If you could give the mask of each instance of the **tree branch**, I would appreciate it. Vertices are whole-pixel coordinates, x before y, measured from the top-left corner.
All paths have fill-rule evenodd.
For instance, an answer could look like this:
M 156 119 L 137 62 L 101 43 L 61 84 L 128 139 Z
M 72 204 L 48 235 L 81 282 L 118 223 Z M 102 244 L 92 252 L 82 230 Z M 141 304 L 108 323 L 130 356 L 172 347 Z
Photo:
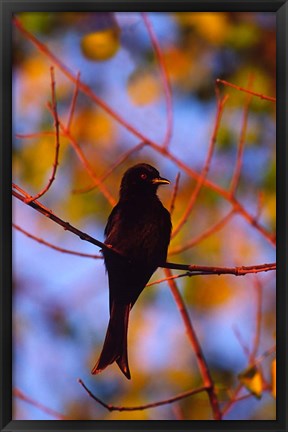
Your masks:
M 30 238 L 41 244 L 60 252 L 64 253 L 78 256 L 88 258 L 99 259 L 103 259 L 103 255 L 96 255 L 78 252 L 61 248 L 50 243 L 28 232 L 19 226 L 13 223 L 12 222 L 12 226 L 19 231 L 25 235 L 29 238 Z
M 180 172 L 178 172 L 176 178 L 175 182 L 171 199 L 170 208 L 170 214 L 172 217 L 172 213 L 174 212 L 175 207 L 175 203 L 178 192 L 179 186 L 180 176 Z
M 69 418 L 49 408 L 35 400 L 26 395 L 20 390 L 18 388 L 14 388 L 12 394 L 13 392 L 13 396 L 18 398 L 30 404 L 49 415 L 60 420 L 69 420 Z
M 200 242 L 216 232 L 223 228 L 226 224 L 232 217 L 235 213 L 234 209 L 232 209 L 222 218 L 213 225 L 208 228 L 200 234 L 193 238 L 185 244 L 177 246 L 173 248 L 169 249 L 169 255 L 173 255 L 178 254 L 193 247 Z
M 223 85 L 231 87 L 243 92 L 248 93 L 252 95 L 272 102 L 276 102 L 276 98 L 264 95 L 250 90 L 239 86 L 226 81 L 221 79 L 216 79 L 216 83 L 218 84 L 219 83 L 223 84 Z
M 198 180 L 201 176 L 165 148 L 159 145 L 140 132 L 117 113 L 90 89 L 90 87 L 79 80 L 77 87 L 95 103 L 101 107 L 105 111 L 116 121 L 124 127 L 135 136 L 142 141 L 147 143 L 150 147 L 172 161 L 192 178 Z M 269 233 L 235 198 L 233 198 L 229 192 L 206 178 L 203 183 L 203 184 L 230 202 L 236 211 L 240 214 L 259 232 L 274 246 L 276 242 L 275 234 Z M 22 34 L 36 46 L 38 50 L 48 57 L 63 73 L 67 78 L 76 84 L 77 82 L 77 77 L 48 49 L 46 45 L 42 43 L 30 32 L 24 27 L 19 19 L 14 16 L 12 20 L 14 24 Z
M 103 195 L 112 206 L 114 206 L 116 202 L 114 198 L 107 189 L 105 185 L 103 185 L 101 181 L 96 174 L 77 141 L 66 127 L 63 122 L 59 119 L 59 125 L 63 133 L 69 140 L 77 156 L 83 165 L 85 169 L 90 177 L 94 182 L 94 183 L 99 189 Z M 48 106 L 49 110 L 52 109 Z
M 216 395 L 213 381 L 207 364 L 201 347 L 196 334 L 183 299 L 175 282 L 173 279 L 169 279 L 168 283 L 176 304 L 178 308 L 185 326 L 186 331 L 190 342 L 196 356 L 197 361 L 198 365 L 210 402 L 213 414 L 214 420 L 221 420 L 222 416 L 219 405 L 218 400 Z M 171 270 L 165 269 L 165 273 L 166 277 L 172 277 Z
M 239 183 L 241 171 L 243 160 L 244 147 L 248 121 L 249 108 L 251 103 L 252 98 L 251 94 L 248 94 L 244 106 L 242 123 L 240 135 L 238 147 L 236 163 L 233 175 L 231 180 L 230 187 L 230 192 L 232 196 L 234 196 Z M 248 87 L 252 86 L 253 78 L 251 75 L 248 83 Z
M 89 242 L 101 248 L 117 254 L 124 259 L 129 259 L 129 257 L 125 257 L 121 252 L 114 248 L 110 247 L 76 228 L 69 223 L 64 221 L 56 215 L 50 210 L 38 201 L 26 202 L 30 195 L 14 183 L 12 185 L 12 192 L 13 196 L 42 214 L 64 228 L 64 230 L 69 231 L 76 235 L 81 239 Z M 226 267 L 215 267 L 191 265 L 184 264 L 170 263 L 166 262 L 161 265 L 161 267 L 171 269 L 188 271 L 189 273 L 198 272 L 196 273 L 202 272 L 206 274 L 214 274 L 218 275 L 223 274 L 232 274 L 238 276 L 250 273 L 266 272 L 267 271 L 276 270 L 276 263 L 266 264 L 251 266 L 246 266 L 232 268 Z
M 55 127 L 55 136 L 56 134 L 55 143 L 55 156 L 52 171 L 51 176 L 46 186 L 38 193 L 35 196 L 27 198 L 28 202 L 34 201 L 44 195 L 48 191 L 52 184 L 55 179 L 58 164 L 60 144 L 59 137 L 59 122 L 57 110 L 57 105 L 55 91 L 55 83 L 54 68 L 52 67 L 50 68 L 51 78 L 52 98 L 52 102 L 51 111 L 54 119 Z
M 193 208 L 197 198 L 201 190 L 208 173 L 214 150 L 218 133 L 225 104 L 227 101 L 228 97 L 227 95 L 222 98 L 217 100 L 217 109 L 215 121 L 213 130 L 208 148 L 205 162 L 202 170 L 187 206 L 185 211 L 172 233 L 172 237 L 176 236 L 179 232 L 182 227 L 186 222 Z
M 77 75 L 74 93 L 72 99 L 67 122 L 66 129 L 67 130 L 69 131 L 71 126 L 72 121 L 76 105 L 76 102 L 79 91 L 79 86 L 80 72 L 78 72 Z
M 93 399 L 106 409 L 110 411 L 135 411 L 144 410 L 150 408 L 154 408 L 163 405 L 170 404 L 193 395 L 206 391 L 207 389 L 205 386 L 201 387 L 181 393 L 171 398 L 156 402 L 143 405 L 127 407 L 123 406 L 116 406 L 105 403 L 91 392 L 81 379 L 77 380 L 86 391 L 92 399 Z
M 168 73 L 163 56 L 159 43 L 155 34 L 151 23 L 146 13 L 142 12 L 141 14 L 144 22 L 147 29 L 160 67 L 160 71 L 163 84 L 166 102 L 167 118 L 167 126 L 166 133 L 163 144 L 163 147 L 167 149 L 171 140 L 173 124 L 172 94 L 171 89 Z
M 178 264 L 167 262 L 160 267 L 178 270 L 187 270 L 192 273 L 195 272 L 203 272 L 203 274 L 213 274 L 218 275 L 225 274 L 229 274 L 237 276 L 243 276 L 250 273 L 254 273 L 265 272 L 273 270 L 276 270 L 276 263 L 272 263 L 250 266 L 228 267 L 202 266 L 194 265 Z
M 100 182 L 104 182 L 109 175 L 119 166 L 125 161 L 134 153 L 141 150 L 148 143 L 144 142 L 140 142 L 140 143 L 130 149 L 122 154 L 116 161 L 116 162 L 112 164 L 108 170 L 99 178 Z M 98 186 L 94 184 L 80 189 L 75 189 L 74 188 L 73 193 L 82 193 L 89 192 L 96 188 Z

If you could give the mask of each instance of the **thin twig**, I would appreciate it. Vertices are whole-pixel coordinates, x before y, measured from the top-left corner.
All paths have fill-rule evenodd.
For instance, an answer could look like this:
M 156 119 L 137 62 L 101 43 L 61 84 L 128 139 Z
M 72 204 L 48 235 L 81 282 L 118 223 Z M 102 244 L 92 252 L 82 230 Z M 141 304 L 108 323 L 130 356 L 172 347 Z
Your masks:
M 235 193 L 239 183 L 242 166 L 243 159 L 244 147 L 246 135 L 248 120 L 249 108 L 251 103 L 252 97 L 249 93 L 244 105 L 243 113 L 243 117 L 240 135 L 237 154 L 236 162 L 234 172 L 231 180 L 230 187 L 230 192 L 233 197 Z M 253 78 L 252 76 L 249 77 L 248 88 L 252 87 Z
M 176 178 L 173 190 L 170 206 L 170 213 L 171 217 L 174 211 L 175 205 L 175 203 L 179 187 L 180 176 L 180 172 L 178 172 Z
M 13 24 L 17 27 L 20 32 L 38 48 L 38 50 L 49 58 L 62 72 L 67 78 L 76 84 L 77 82 L 77 78 L 52 52 L 52 51 L 48 49 L 46 45 L 41 42 L 30 32 L 26 29 L 18 18 L 14 15 L 12 19 Z M 149 141 L 147 138 L 117 113 L 92 91 L 88 85 L 79 80 L 78 88 L 85 94 L 94 102 L 98 105 L 114 119 L 142 141 Z
M 81 379 L 77 380 L 86 391 L 92 399 L 93 399 L 106 409 L 110 411 L 136 411 L 143 410 L 173 403 L 188 397 L 202 392 L 207 391 L 207 388 L 203 386 L 198 388 L 181 393 L 176 396 L 164 400 L 143 405 L 126 407 L 124 406 L 116 406 L 105 403 L 91 392 Z
M 134 127 L 126 121 L 119 115 L 90 89 L 91 88 L 79 80 L 79 89 L 111 116 L 116 121 L 123 126 L 130 132 L 141 140 L 146 142 L 150 147 L 172 161 L 192 178 L 197 180 L 200 176 L 199 174 L 188 166 L 165 148 L 159 145 L 152 140 L 145 136 Z M 276 235 L 270 233 L 261 225 L 258 222 L 253 215 L 250 215 L 248 211 L 234 198 L 232 199 L 229 192 L 207 179 L 204 180 L 204 185 L 217 193 L 232 204 L 236 211 L 240 214 L 268 241 L 274 246 L 276 242 Z M 23 35 L 35 45 L 39 51 L 48 57 L 63 73 L 70 80 L 75 83 L 77 82 L 77 78 L 71 72 L 51 51 L 23 26 L 20 20 L 14 16 L 13 19 L 13 23 Z
M 254 286 L 256 297 L 256 304 L 255 325 L 255 331 L 254 338 L 252 346 L 252 350 L 249 357 L 249 363 L 253 363 L 255 360 L 259 346 L 261 333 L 262 311 L 262 286 L 258 278 L 255 277 L 254 282 Z
M 12 222 L 12 226 L 19 231 L 28 237 L 36 241 L 41 244 L 60 252 L 87 258 L 99 259 L 103 259 L 103 255 L 96 255 L 78 252 L 61 248 L 50 243 L 28 232 L 16 224 Z
M 79 91 L 79 83 L 80 77 L 80 73 L 79 70 L 77 74 L 75 88 L 71 103 L 71 105 L 69 111 L 68 121 L 67 122 L 66 128 L 69 132 L 71 125 L 72 121 L 76 105 L 76 102 Z
M 59 413 L 52 409 L 51 409 L 29 397 L 22 392 L 22 391 L 17 388 L 14 388 L 12 394 L 13 392 L 13 396 L 18 398 L 30 404 L 39 409 L 47 414 L 60 420 L 69 420 L 69 418 Z
M 168 282 L 171 291 L 178 309 L 180 313 L 189 339 L 197 360 L 198 365 L 210 402 L 214 420 L 221 420 L 222 416 L 219 405 L 212 378 L 199 342 L 191 321 L 186 307 L 182 297 L 178 288 L 174 280 L 170 279 Z M 167 278 L 172 276 L 170 269 L 165 269 L 164 271 Z
M 169 256 L 181 253 L 191 248 L 200 243 L 200 242 L 218 231 L 223 228 L 235 213 L 234 209 L 231 209 L 227 215 L 226 215 L 213 225 L 203 232 L 189 241 L 185 244 L 169 249 Z
M 176 275 L 172 275 L 172 276 L 159 279 L 153 282 L 148 283 L 146 286 L 147 287 L 166 282 L 170 280 L 177 279 L 185 277 L 190 277 L 200 275 L 209 275 L 209 274 L 202 272 L 193 273 L 189 272 L 185 272 L 187 273 L 183 273 Z
M 203 184 L 210 189 L 231 203 L 235 211 L 239 214 L 267 240 L 271 244 L 275 247 L 276 243 L 276 235 L 273 233 L 271 233 L 256 220 L 254 216 L 249 213 L 244 207 L 235 197 L 231 197 L 230 192 L 222 188 L 208 179 L 206 178 Z M 149 141 L 149 146 L 159 153 L 165 156 L 173 162 L 180 168 L 188 175 L 196 180 L 198 180 L 200 176 L 198 173 L 189 167 L 176 156 L 169 152 L 164 151 L 161 147 Z
M 58 164 L 60 144 L 59 135 L 59 122 L 57 110 L 57 105 L 55 91 L 55 83 L 54 68 L 52 67 L 50 68 L 51 78 L 52 100 L 52 106 L 51 110 L 54 118 L 55 128 L 55 154 L 52 171 L 51 176 L 48 181 L 47 185 L 38 193 L 34 196 L 29 198 L 28 202 L 30 202 L 40 198 L 42 196 L 49 190 L 55 178 Z
M 145 25 L 148 31 L 160 68 L 160 71 L 164 89 L 166 103 L 167 117 L 167 125 L 166 132 L 163 144 L 163 147 L 167 149 L 171 140 L 173 124 L 173 117 L 172 94 L 171 87 L 168 72 L 165 63 L 161 48 L 150 21 L 148 17 L 147 13 L 143 12 L 141 14 Z
M 263 209 L 263 192 L 261 191 L 258 192 L 257 201 L 257 208 L 255 216 L 256 221 L 257 219 L 258 221 L 260 217 Z
M 237 397 L 240 392 L 243 388 L 243 384 L 239 383 L 236 388 L 233 392 L 230 398 L 230 399 L 222 409 L 222 412 L 223 416 L 227 414 L 235 403 L 238 401 L 243 399 L 244 397 L 237 398 L 239 397 Z M 273 345 L 260 356 L 256 359 L 254 361 L 252 365 L 251 366 L 259 364 L 268 356 L 275 353 L 275 349 L 276 349 L 275 345 Z
M 272 102 L 276 102 L 276 98 L 264 95 L 253 91 L 249 89 L 244 88 L 226 81 L 221 79 L 216 79 L 216 84 L 220 83 L 227 86 L 231 87 L 243 92 L 248 93 L 252 95 Z
M 12 185 L 15 190 L 12 191 L 13 196 L 25 203 L 39 212 L 59 225 L 63 227 L 65 231 L 68 231 L 76 235 L 81 239 L 89 242 L 103 249 L 103 248 L 117 254 L 121 257 L 121 253 L 112 248 L 110 248 L 106 245 L 74 227 L 69 223 L 64 221 L 60 218 L 54 214 L 46 207 L 38 201 L 34 201 L 26 203 L 26 198 L 31 197 L 26 192 L 17 185 L 13 183 Z
M 76 235 L 81 239 L 89 242 L 103 249 L 105 249 L 120 256 L 124 259 L 129 259 L 129 257 L 125 257 L 121 252 L 114 248 L 110 247 L 96 239 L 72 226 L 70 223 L 64 221 L 53 213 L 46 207 L 38 201 L 34 201 L 27 204 L 25 200 L 31 196 L 17 185 L 13 183 L 12 186 L 13 187 L 12 192 L 13 196 L 25 203 L 56 223 L 64 228 L 64 230 L 69 231 Z M 232 268 L 226 267 L 215 267 L 191 265 L 172 263 L 166 262 L 159 267 L 170 269 L 183 270 L 191 273 L 196 272 L 205 272 L 205 274 L 213 274 L 217 275 L 224 274 L 231 274 L 237 276 L 242 276 L 249 273 L 268 272 L 266 271 L 276 270 L 276 263 L 265 264 L 252 266 L 245 266 Z
M 45 136 L 55 136 L 55 132 L 49 131 L 40 131 L 42 132 L 29 133 L 23 134 L 19 133 L 15 134 L 15 137 L 21 139 L 30 139 L 37 138 Z M 66 136 L 63 134 L 59 133 L 59 136 Z
M 263 272 L 272 271 L 276 270 L 276 263 L 263 264 L 259 265 L 251 266 L 229 267 L 218 267 L 206 266 L 190 265 L 171 263 L 167 262 L 160 267 L 181 270 L 187 270 L 190 272 L 200 272 L 218 275 L 223 274 L 229 274 L 237 276 L 243 276 L 247 274 Z
M 255 359 L 254 364 L 255 365 L 260 364 L 264 359 L 273 354 L 275 354 L 276 350 L 276 345 L 273 345 L 268 349 L 261 355 Z
M 234 391 L 231 396 L 230 399 L 222 409 L 223 418 L 229 412 L 235 403 L 237 399 L 237 397 L 242 389 L 243 389 L 243 385 L 240 383 L 239 383 Z
M 242 338 L 242 336 L 238 328 L 234 326 L 233 331 L 243 351 L 244 355 L 248 358 L 249 358 L 249 349 L 244 342 Z
M 209 170 L 216 142 L 218 132 L 220 125 L 223 112 L 225 104 L 228 99 L 227 95 L 222 99 L 217 100 L 217 109 L 215 121 L 213 130 L 209 145 L 205 162 L 199 178 L 194 189 L 185 211 L 177 225 L 173 230 L 172 237 L 176 236 L 182 227 L 186 222 L 195 204 L 197 198 L 201 190 Z
M 114 172 L 114 170 L 124 162 L 134 153 L 141 150 L 148 143 L 144 142 L 141 142 L 135 146 L 122 154 L 111 166 L 99 179 L 101 183 L 104 182 L 109 175 Z M 88 185 L 90 186 L 83 188 L 79 189 L 75 189 L 74 188 L 73 193 L 82 193 L 89 192 L 98 186 L 94 185 Z
M 103 195 L 112 206 L 114 206 L 116 202 L 116 201 L 99 178 L 95 173 L 92 167 L 75 138 L 73 136 L 70 131 L 67 130 L 63 123 L 59 120 L 59 124 L 61 129 L 62 130 L 64 135 L 68 138 L 78 157 L 90 177 L 93 181 L 94 183 L 99 189 Z M 52 108 L 48 107 L 49 111 Z

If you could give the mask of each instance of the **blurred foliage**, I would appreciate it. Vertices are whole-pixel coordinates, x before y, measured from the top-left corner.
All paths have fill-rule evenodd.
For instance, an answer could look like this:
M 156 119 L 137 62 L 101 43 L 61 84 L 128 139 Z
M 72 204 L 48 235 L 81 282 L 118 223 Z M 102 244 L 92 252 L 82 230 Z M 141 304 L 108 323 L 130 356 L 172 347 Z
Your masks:
M 131 74 L 129 78 L 127 89 L 129 95 L 132 101 L 137 105 L 143 105 L 150 104 L 154 102 L 160 98 L 161 93 L 161 89 L 159 85 L 159 79 L 152 73 L 144 69 L 144 70 L 140 68 Z
M 100 31 L 84 35 L 81 41 L 81 48 L 85 57 L 91 60 L 96 61 L 103 61 L 108 59 L 114 56 L 118 50 L 120 46 L 119 39 L 119 32 L 117 28 L 115 29 L 107 29 Z
M 187 338 L 179 313 L 165 282 L 144 291 L 132 312 L 129 334 L 129 355 L 132 378 L 128 383 L 114 364 L 98 377 L 90 377 L 90 369 L 101 348 L 108 318 L 107 282 L 102 261 L 66 256 L 18 235 L 14 239 L 16 254 L 14 270 L 17 283 L 14 306 L 15 384 L 72 419 L 172 419 L 211 419 L 211 407 L 206 394 L 195 395 L 171 405 L 135 412 L 108 412 L 93 401 L 76 383 L 77 377 L 81 377 L 92 391 L 107 403 L 126 406 L 139 405 L 168 398 L 202 384 L 194 353 Z M 202 171 L 216 116 L 215 79 L 220 78 L 245 88 L 253 76 L 252 90 L 272 97 L 275 93 L 276 38 L 274 14 L 226 12 L 216 13 L 202 12 L 192 13 L 177 12 L 149 14 L 161 51 L 171 85 L 174 121 L 170 152 L 194 170 Z M 141 15 L 132 13 L 70 13 L 24 12 L 16 15 L 24 27 L 42 41 L 62 63 L 100 98 L 140 132 L 159 143 L 163 138 L 167 122 L 167 110 L 158 62 Z M 255 299 L 251 293 L 252 277 L 197 276 L 176 280 L 194 325 L 222 403 L 226 402 L 240 381 L 251 396 L 262 397 L 256 412 L 249 399 L 233 406 L 229 415 L 231 419 L 275 418 L 276 361 L 269 359 L 260 367 L 247 367 L 247 360 L 232 330 L 237 323 L 249 347 L 255 332 Z M 60 217 L 100 240 L 112 206 L 95 185 L 71 144 L 79 146 L 97 178 L 101 178 L 122 155 L 140 142 L 107 113 L 79 90 L 70 127 L 66 135 L 75 86 L 54 64 L 58 113 L 62 124 L 59 164 L 55 182 L 41 201 Z M 44 187 L 51 175 L 55 151 L 55 121 L 46 106 L 51 99 L 50 60 L 14 28 L 13 36 L 13 180 L 31 194 Z M 249 109 L 241 174 L 236 197 L 269 231 L 274 232 L 276 223 L 276 203 L 275 104 L 253 96 Z M 226 225 L 184 251 L 168 257 L 168 261 L 216 266 L 251 265 L 274 261 L 275 252 L 261 235 L 241 217 L 234 215 Z M 208 176 L 209 180 L 227 189 L 235 170 L 246 94 L 232 88 L 219 85 L 220 95 L 229 94 L 223 115 Z M 171 242 L 171 250 L 187 244 L 223 218 L 231 208 L 227 200 L 210 188 L 203 187 L 189 218 Z M 14 214 L 16 222 L 36 235 L 69 249 L 98 253 L 98 249 L 82 242 L 25 206 L 15 205 Z M 102 183 L 116 201 L 123 171 L 142 160 L 156 166 L 162 174 L 173 182 L 179 170 L 169 159 L 147 147 L 128 156 Z M 275 343 L 275 278 L 271 273 L 259 276 L 263 292 L 263 312 L 259 355 Z M 177 226 L 198 183 L 182 171 L 173 216 L 173 225 Z M 41 419 L 43 414 L 15 399 L 16 418 Z M 173 186 L 159 191 L 162 202 L 169 208 L 173 192 Z M 267 403 L 262 377 L 271 377 L 271 394 Z M 163 272 L 159 269 L 152 280 L 163 278 Z M 15 134 L 28 134 L 25 139 Z
M 258 398 L 261 398 L 263 390 L 263 380 L 261 372 L 257 367 L 253 365 L 253 366 L 248 368 L 244 371 L 239 374 L 238 376 L 239 380 L 248 390 L 250 392 L 255 396 Z

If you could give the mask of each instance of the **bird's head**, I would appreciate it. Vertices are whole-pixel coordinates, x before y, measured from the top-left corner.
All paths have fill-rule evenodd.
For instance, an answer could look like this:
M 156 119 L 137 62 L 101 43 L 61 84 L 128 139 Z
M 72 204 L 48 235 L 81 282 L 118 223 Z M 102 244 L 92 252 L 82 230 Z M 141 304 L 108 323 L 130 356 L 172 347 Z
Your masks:
M 158 187 L 163 184 L 168 184 L 171 182 L 166 179 L 161 177 L 157 169 L 148 164 L 140 163 L 128 169 L 124 174 L 122 179 L 120 191 L 120 195 L 122 196 L 129 193 L 134 194 L 136 193 L 140 195 L 147 194 L 156 193 Z

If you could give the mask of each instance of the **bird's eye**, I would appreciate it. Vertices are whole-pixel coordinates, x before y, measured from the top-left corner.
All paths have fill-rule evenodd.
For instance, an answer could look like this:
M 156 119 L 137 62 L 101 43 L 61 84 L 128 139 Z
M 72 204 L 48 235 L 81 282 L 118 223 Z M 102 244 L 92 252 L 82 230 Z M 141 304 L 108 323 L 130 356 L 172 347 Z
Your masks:
M 147 178 L 147 174 L 143 173 L 142 173 L 140 177 L 141 177 L 142 180 L 146 180 Z

